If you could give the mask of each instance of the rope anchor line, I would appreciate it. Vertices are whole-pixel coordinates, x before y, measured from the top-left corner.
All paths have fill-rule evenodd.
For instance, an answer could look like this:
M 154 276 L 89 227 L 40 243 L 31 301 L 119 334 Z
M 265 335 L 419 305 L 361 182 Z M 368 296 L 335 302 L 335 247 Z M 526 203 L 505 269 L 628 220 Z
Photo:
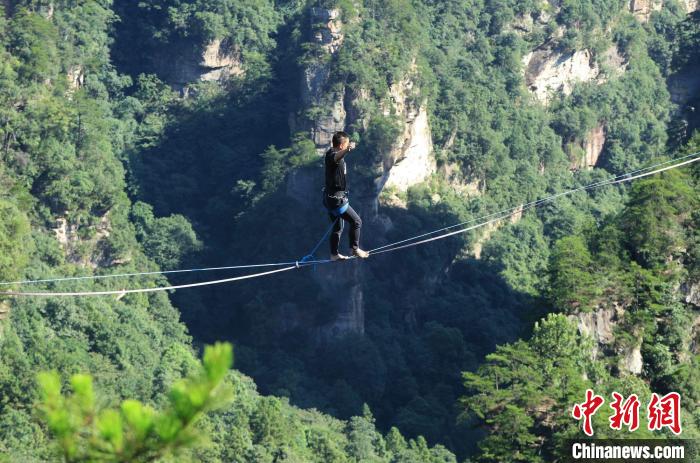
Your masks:
M 511 216 L 553 201 L 558 198 L 577 192 L 631 181 L 694 163 L 700 160 L 700 152 L 694 153 L 620 175 L 616 177 L 559 193 L 519 206 L 493 213 L 382 246 L 369 251 L 370 255 L 385 253 L 420 245 L 470 231 L 504 219 Z M 335 220 L 310 253 L 298 260 L 290 262 L 203 268 L 104 275 L 19 281 L 15 282 L 0 282 L 0 285 L 30 284 L 76 280 L 110 278 L 147 275 L 219 270 L 285 266 L 278 269 L 235 277 L 187 284 L 158 287 L 117 290 L 70 292 L 38 292 L 0 291 L 0 295 L 20 297 L 21 296 L 85 296 L 118 295 L 164 291 L 221 284 L 255 278 L 310 266 L 331 263 L 331 259 L 323 260 L 314 260 L 314 254 L 325 240 L 339 218 Z M 428 236 L 472 223 L 484 219 L 488 219 L 471 226 L 428 238 Z

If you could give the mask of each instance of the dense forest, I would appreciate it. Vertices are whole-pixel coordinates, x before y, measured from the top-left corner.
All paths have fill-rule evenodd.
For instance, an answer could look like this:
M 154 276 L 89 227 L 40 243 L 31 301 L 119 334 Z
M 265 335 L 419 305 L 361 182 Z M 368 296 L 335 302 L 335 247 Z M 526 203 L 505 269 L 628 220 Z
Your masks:
M 329 225 L 320 202 L 322 155 L 334 130 L 346 129 L 359 146 L 348 159 L 351 201 L 363 218 L 363 245 L 370 249 L 700 151 L 700 80 L 700 14 L 694 1 L 515 0 L 1 0 L 0 5 L 0 280 L 2 289 L 80 291 L 153 287 L 239 275 L 233 271 L 159 274 L 170 270 L 295 260 L 307 254 Z M 700 171 L 697 164 L 646 178 L 568 195 L 467 234 L 357 262 L 320 266 L 227 285 L 111 297 L 0 297 L 0 461 L 407 462 L 546 462 L 563 456 L 566 440 L 582 433 L 570 410 L 591 387 L 601 395 L 679 391 L 683 399 L 683 437 L 700 438 Z M 614 432 L 603 413 L 595 416 L 597 434 L 604 437 L 672 437 L 669 431 Z M 75 279 L 31 284 L 17 282 L 61 277 Z M 326 258 L 325 243 L 316 256 Z

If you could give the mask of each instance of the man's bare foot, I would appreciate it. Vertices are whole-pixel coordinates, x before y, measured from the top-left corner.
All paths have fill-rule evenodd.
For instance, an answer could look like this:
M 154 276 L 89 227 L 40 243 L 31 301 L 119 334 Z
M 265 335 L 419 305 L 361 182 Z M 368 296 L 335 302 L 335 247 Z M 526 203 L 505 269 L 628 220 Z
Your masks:
M 349 259 L 349 257 L 339 253 L 340 254 L 335 255 L 331 255 L 331 261 L 345 260 Z
M 363 258 L 361 259 L 367 258 L 369 257 L 369 253 L 359 248 L 355 248 L 354 250 L 353 248 L 353 255 L 359 258 Z

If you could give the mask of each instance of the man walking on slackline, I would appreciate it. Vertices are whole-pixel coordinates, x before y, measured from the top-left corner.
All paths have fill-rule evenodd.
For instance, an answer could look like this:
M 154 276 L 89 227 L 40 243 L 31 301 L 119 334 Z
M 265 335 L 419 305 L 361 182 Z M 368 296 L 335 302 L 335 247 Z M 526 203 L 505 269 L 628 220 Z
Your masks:
M 348 257 L 339 253 L 339 245 L 345 220 L 351 227 L 349 237 L 353 256 L 366 259 L 370 254 L 359 247 L 360 233 L 362 222 L 360 217 L 349 204 L 346 180 L 347 169 L 344 157 L 355 147 L 355 143 L 351 144 L 347 133 L 340 131 L 335 133 L 332 139 L 332 146 L 325 154 L 325 175 L 324 204 L 328 210 L 331 220 L 335 221 L 330 238 L 331 260 L 335 261 L 339 260 L 348 259 Z

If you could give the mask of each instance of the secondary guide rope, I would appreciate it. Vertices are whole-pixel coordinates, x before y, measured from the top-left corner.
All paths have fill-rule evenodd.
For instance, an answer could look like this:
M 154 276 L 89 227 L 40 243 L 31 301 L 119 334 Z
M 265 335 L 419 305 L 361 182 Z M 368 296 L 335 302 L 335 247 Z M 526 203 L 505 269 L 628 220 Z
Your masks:
M 522 205 L 509 208 L 467 220 L 463 222 L 455 224 L 392 243 L 384 245 L 369 251 L 371 253 L 377 253 L 377 251 L 390 247 L 435 234 L 441 232 L 493 217 L 512 211 L 516 212 L 538 206 L 542 203 L 548 202 L 561 196 L 571 194 L 579 191 L 583 191 L 615 183 L 620 180 L 641 172 L 699 155 L 700 151 L 688 155 L 676 158 L 616 176 L 611 179 L 607 179 L 570 190 L 552 195 L 548 197 L 536 200 Z
M 569 190 L 528 204 L 527 206 L 520 207 L 520 206 L 506 210 L 506 213 L 495 218 L 469 227 L 427 239 L 387 249 L 377 250 L 370 251 L 370 255 L 385 253 L 418 245 L 466 232 L 474 229 L 482 227 L 509 217 L 515 214 L 551 201 L 561 196 L 573 193 L 582 189 L 587 189 L 587 187 L 581 187 L 581 188 Z M 626 182 L 651 175 L 696 162 L 700 160 L 700 156 L 692 159 L 676 164 L 634 176 L 601 182 L 599 186 L 608 185 Z M 403 240 L 403 242 L 410 241 L 418 237 Z M 395 245 L 397 243 L 393 243 L 384 247 Z
M 269 271 L 229 278 L 179 285 L 175 285 L 160 287 L 131 289 L 119 290 L 92 291 L 76 292 L 20 292 L 10 291 L 0 292 L 0 295 L 17 296 L 89 296 L 112 295 L 120 295 L 138 293 L 143 293 L 172 290 L 213 285 L 226 283 L 259 277 L 276 273 L 279 273 L 299 268 L 295 265 L 287 267 Z
M 559 197 L 603 186 L 627 182 L 700 161 L 699 151 L 688 155 L 659 163 L 608 179 L 559 193 L 522 205 L 500 211 L 392 243 L 387 244 L 369 251 L 371 255 L 380 254 L 423 244 L 445 238 L 479 228 L 504 219 L 513 215 L 552 201 Z M 212 285 L 220 284 L 259 277 L 317 264 L 324 264 L 332 262 L 331 260 L 312 260 L 314 254 L 328 235 L 338 219 L 336 219 L 310 253 L 299 261 L 280 263 L 261 264 L 176 270 L 93 276 L 61 278 L 12 282 L 0 282 L 0 285 L 27 284 L 87 279 L 112 278 L 123 276 L 133 276 L 217 270 L 267 267 L 289 265 L 284 268 L 230 278 L 187 284 L 161 287 L 102 291 L 68 292 L 26 292 L 10 291 L 0 292 L 0 295 L 17 296 L 81 296 L 104 295 L 119 295 L 171 290 Z M 412 241 L 438 233 L 491 217 L 495 217 L 472 226 L 418 241 Z M 665 167 L 649 171 L 661 166 Z

